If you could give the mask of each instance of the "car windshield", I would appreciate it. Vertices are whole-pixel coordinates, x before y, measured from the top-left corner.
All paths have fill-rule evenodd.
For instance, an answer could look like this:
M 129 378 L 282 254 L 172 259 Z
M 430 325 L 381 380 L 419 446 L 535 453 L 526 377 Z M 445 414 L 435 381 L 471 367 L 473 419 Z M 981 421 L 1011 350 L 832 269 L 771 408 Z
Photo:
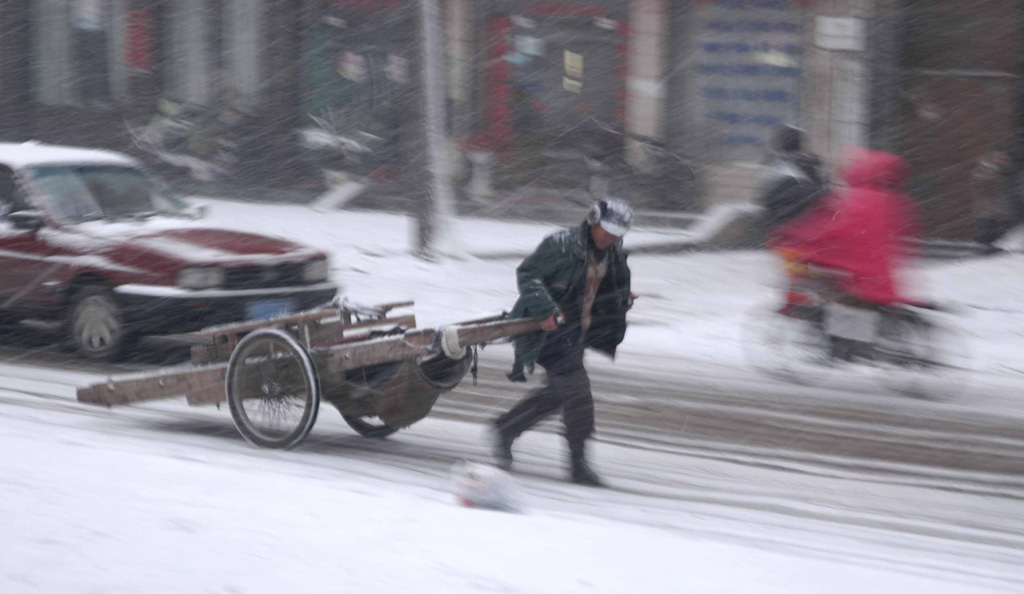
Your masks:
M 78 223 L 92 220 L 144 218 L 160 214 L 181 215 L 186 204 L 156 180 L 138 168 L 118 165 L 85 165 L 81 166 L 47 166 L 33 169 L 31 175 L 45 200 L 47 208 L 56 219 L 68 223 Z

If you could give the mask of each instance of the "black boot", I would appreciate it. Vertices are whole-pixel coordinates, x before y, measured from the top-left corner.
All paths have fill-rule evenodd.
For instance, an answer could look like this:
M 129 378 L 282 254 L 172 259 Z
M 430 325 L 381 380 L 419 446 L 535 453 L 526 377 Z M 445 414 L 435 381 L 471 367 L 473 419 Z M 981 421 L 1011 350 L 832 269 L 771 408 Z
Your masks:
M 572 482 L 581 485 L 595 487 L 604 487 L 605 485 L 589 465 L 586 460 L 585 455 L 581 452 L 577 453 L 573 452 L 572 457 L 571 468 Z
M 524 372 L 524 366 L 517 358 L 513 364 L 512 370 L 506 374 L 507 378 L 512 382 L 521 383 L 525 383 L 527 379 Z
M 513 440 L 496 422 L 491 424 L 489 431 L 491 441 L 492 451 L 495 465 L 500 469 L 506 471 L 511 469 L 513 463 L 512 446 Z

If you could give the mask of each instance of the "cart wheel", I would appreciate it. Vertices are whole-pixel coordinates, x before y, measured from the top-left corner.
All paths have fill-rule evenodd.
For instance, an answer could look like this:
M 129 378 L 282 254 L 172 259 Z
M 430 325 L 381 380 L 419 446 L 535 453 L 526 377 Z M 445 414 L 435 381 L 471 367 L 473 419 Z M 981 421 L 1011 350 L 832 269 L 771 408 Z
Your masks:
M 349 426 L 363 437 L 374 438 L 384 438 L 396 432 L 398 428 L 392 427 L 385 424 L 376 417 L 366 417 L 347 415 L 342 414 L 343 418 Z M 378 419 L 378 422 L 371 421 L 371 419 Z
M 233 351 L 228 365 L 226 385 L 227 398 L 236 429 L 251 443 L 262 448 L 289 449 L 298 444 L 308 435 L 315 423 L 320 402 L 320 390 L 318 378 L 313 362 L 305 348 L 289 334 L 275 329 L 261 329 L 253 332 L 244 337 Z

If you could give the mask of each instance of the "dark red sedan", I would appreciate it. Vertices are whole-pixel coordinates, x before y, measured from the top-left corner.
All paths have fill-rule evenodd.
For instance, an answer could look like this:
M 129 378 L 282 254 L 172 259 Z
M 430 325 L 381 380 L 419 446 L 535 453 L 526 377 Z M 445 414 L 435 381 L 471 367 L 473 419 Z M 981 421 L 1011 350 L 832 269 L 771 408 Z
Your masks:
M 207 325 L 267 317 L 320 305 L 333 299 L 338 289 L 329 279 L 330 266 L 326 254 L 292 242 L 266 236 L 206 227 L 199 222 L 204 213 L 169 191 L 130 158 L 119 153 L 29 143 L 0 145 L 0 319 L 7 324 L 28 318 L 59 320 L 71 345 L 86 358 L 112 359 L 127 352 L 142 334 L 189 332 Z

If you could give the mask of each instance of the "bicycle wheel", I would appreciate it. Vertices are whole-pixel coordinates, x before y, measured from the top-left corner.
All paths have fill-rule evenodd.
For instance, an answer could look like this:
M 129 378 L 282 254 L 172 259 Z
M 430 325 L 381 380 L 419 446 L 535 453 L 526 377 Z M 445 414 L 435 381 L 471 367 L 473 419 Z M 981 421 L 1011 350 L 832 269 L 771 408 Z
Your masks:
M 972 368 L 972 355 L 965 335 L 951 324 L 914 312 L 897 312 L 886 316 L 879 333 L 875 350 L 882 373 L 879 375 L 880 383 L 885 387 L 907 396 L 932 399 L 950 399 L 960 394 L 969 382 Z
M 777 305 L 759 307 L 749 314 L 745 323 L 743 342 L 744 353 L 749 364 L 762 373 L 794 383 L 804 385 L 817 385 L 827 380 L 834 372 L 828 354 L 828 339 L 821 327 L 819 308 L 809 308 L 800 316 L 792 316 L 779 313 Z

